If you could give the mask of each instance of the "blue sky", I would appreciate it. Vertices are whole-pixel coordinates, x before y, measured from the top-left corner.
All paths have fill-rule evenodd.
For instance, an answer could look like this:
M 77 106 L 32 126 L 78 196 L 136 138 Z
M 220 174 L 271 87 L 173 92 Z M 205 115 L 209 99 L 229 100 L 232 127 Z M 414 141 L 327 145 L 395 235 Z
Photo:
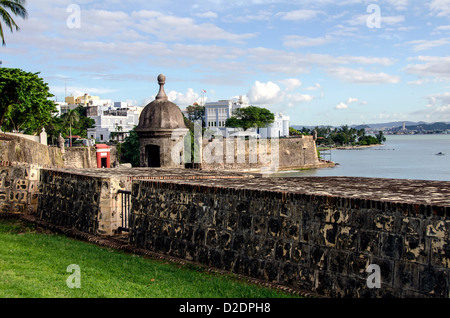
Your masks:
M 249 103 L 291 116 L 291 125 L 333 125 L 375 123 L 393 121 L 450 121 L 450 0 L 382 0 L 378 1 L 350 0 L 339 1 L 323 0 L 245 0 L 233 1 L 211 0 L 178 1 L 164 0 L 148 1 L 90 0 L 28 0 L 29 19 L 17 19 L 22 31 L 6 35 L 7 47 L 0 47 L 0 59 L 5 67 L 16 67 L 41 74 L 58 100 L 63 101 L 66 87 L 69 96 L 87 93 L 116 101 L 126 101 L 143 106 L 154 98 L 158 90 L 156 79 L 161 72 L 167 77 L 166 90 L 170 99 L 182 108 L 202 98 L 202 89 L 207 102 L 247 95 Z

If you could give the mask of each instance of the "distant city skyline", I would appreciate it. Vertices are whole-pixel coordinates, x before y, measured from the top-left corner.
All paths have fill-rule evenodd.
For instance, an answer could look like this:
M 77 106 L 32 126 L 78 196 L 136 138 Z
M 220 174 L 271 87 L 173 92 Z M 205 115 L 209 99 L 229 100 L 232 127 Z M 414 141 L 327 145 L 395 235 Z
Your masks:
M 225 100 L 245 95 L 251 104 L 290 116 L 292 125 L 351 125 L 398 121 L 450 121 L 450 0 L 415 1 L 411 0 L 340 0 L 242 0 L 238 1 L 206 0 L 179 1 L 167 0 L 143 1 L 41 0 L 27 2 L 28 20 L 16 19 L 22 31 L 11 33 L 5 32 L 6 46 L 0 47 L 1 67 L 19 68 L 32 72 L 39 72 L 59 101 L 64 101 L 65 95 L 82 95 L 86 93 L 115 101 L 122 101 L 141 106 L 151 101 L 158 92 L 157 76 L 162 72 L 166 77 L 166 92 L 170 100 L 183 108 L 195 102 Z

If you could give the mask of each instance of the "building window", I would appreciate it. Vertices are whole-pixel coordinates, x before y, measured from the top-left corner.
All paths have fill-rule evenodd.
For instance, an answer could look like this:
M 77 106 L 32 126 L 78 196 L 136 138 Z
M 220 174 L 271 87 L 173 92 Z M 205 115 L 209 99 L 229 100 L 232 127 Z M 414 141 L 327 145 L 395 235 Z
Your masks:
M 103 135 L 101 133 L 100 138 L 100 140 L 103 141 Z

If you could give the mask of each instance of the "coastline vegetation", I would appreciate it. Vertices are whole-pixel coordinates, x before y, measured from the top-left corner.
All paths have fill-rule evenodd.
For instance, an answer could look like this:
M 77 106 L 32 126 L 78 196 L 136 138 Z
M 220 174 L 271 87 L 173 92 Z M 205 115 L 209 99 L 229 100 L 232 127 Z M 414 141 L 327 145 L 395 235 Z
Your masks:
M 298 133 L 312 135 L 317 134 L 317 146 L 326 148 L 341 147 L 346 147 L 350 146 L 354 147 L 363 146 L 379 145 L 386 141 L 386 139 L 382 131 L 380 131 L 374 135 L 367 135 L 364 129 L 351 128 L 346 125 L 337 128 L 327 127 L 317 127 L 310 129 L 304 127 Z

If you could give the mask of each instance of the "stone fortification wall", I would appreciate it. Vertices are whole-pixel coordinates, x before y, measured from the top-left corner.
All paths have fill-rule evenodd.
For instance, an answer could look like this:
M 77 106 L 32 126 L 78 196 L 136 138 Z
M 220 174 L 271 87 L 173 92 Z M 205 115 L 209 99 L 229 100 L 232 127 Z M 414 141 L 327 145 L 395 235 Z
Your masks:
M 97 168 L 97 164 L 96 147 L 67 147 L 63 156 L 64 160 L 64 168 L 75 168 L 82 169 Z M 111 158 L 111 166 L 117 161 L 117 149 L 115 146 L 111 146 L 110 154 Z
M 317 167 L 321 164 L 318 158 L 315 142 L 312 136 L 302 136 L 298 138 L 262 139 L 251 138 L 244 140 L 233 138 L 202 139 L 203 150 L 202 170 L 226 170 L 241 169 L 252 170 L 267 169 L 272 170 L 281 169 L 312 168 Z
M 376 296 L 413 297 L 449 297 L 449 216 L 450 212 L 449 183 L 425 181 L 346 178 L 320 178 L 282 179 L 255 178 L 244 180 L 202 180 L 134 181 L 132 188 L 132 206 L 130 243 L 136 246 L 235 272 L 332 297 L 372 297 Z M 370 288 L 368 284 L 369 275 L 367 271 L 372 263 L 380 267 L 380 288 Z
M 212 172 L 205 175 L 199 171 L 192 171 L 188 174 L 181 170 L 176 169 L 172 170 L 140 168 L 128 169 L 119 168 L 105 169 L 74 169 L 65 168 L 61 169 L 41 169 L 39 183 L 39 196 L 37 216 L 41 219 L 57 225 L 72 228 L 95 235 L 115 235 L 122 224 L 121 216 L 124 198 L 118 191 L 131 191 L 131 185 L 134 179 L 157 180 L 207 180 L 213 178 L 250 178 L 244 174 L 238 174 L 222 175 Z
M 29 164 L 20 164 L 2 161 L 0 161 L 0 214 L 7 214 L 15 213 L 26 214 L 35 214 L 37 210 L 38 198 L 38 193 L 39 175 L 40 171 L 38 166 Z
M 86 175 L 69 169 L 62 171 L 42 169 L 40 177 L 40 186 L 37 215 L 41 219 L 57 225 L 73 228 L 90 234 L 99 235 L 113 235 L 121 224 L 119 211 L 122 203 L 117 191 L 126 189 L 129 185 L 126 177 L 117 177 L 106 175 L 99 173 L 97 177 L 94 175 Z
M 28 139 L 4 134 L 0 134 L 0 161 L 17 162 L 25 163 L 44 166 L 45 165 L 50 166 L 61 167 L 65 164 L 60 149 L 54 147 L 50 147 Z
M 1 163 L 0 168 L 0 213 L 36 214 L 41 220 L 97 235 L 114 235 L 121 222 L 119 210 L 121 206 L 118 190 L 131 190 L 132 208 L 130 219 L 130 244 L 139 247 L 234 272 L 332 297 L 450 297 L 450 257 L 449 253 L 450 209 L 450 182 L 361 178 L 261 178 L 243 173 L 236 173 L 154 169 L 42 169 L 38 166 Z M 378 266 L 380 287 L 369 286 L 371 264 Z

